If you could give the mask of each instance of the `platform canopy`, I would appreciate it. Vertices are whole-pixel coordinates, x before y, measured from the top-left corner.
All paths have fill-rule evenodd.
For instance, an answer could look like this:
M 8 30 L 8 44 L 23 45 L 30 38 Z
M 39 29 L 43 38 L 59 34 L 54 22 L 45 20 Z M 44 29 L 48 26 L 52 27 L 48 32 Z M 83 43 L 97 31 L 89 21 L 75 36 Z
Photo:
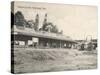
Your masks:
M 27 28 L 21 29 L 20 29 L 15 26 L 14 27 L 12 31 L 12 34 L 16 35 L 23 35 L 37 37 L 46 38 L 60 40 L 67 41 L 75 43 L 78 43 L 76 41 L 72 40 L 69 36 L 65 36 L 62 34 L 50 33 L 51 32 L 41 31 L 35 31 L 32 29 Z M 15 33 L 16 33 L 17 34 L 15 34 Z

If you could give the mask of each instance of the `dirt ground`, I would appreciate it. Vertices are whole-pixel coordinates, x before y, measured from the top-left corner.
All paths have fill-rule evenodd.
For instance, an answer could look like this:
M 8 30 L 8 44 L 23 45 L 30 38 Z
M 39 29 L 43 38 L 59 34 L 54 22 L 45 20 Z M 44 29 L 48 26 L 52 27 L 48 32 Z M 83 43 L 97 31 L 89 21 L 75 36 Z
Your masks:
M 14 53 L 14 64 L 11 65 L 14 65 L 14 73 L 22 73 L 37 72 L 43 72 L 58 71 L 76 70 L 92 69 L 96 69 L 97 67 L 97 52 L 96 50 L 90 51 L 81 51 L 74 49 L 41 49 L 25 48 L 26 49 L 22 48 L 15 48 Z

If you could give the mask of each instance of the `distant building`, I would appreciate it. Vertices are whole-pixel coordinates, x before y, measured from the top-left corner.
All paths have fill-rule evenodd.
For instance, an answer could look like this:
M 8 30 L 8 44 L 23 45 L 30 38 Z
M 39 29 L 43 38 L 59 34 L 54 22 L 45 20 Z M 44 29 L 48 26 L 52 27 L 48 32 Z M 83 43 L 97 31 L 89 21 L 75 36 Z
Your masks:
M 91 50 L 89 51 L 93 50 L 96 50 L 97 46 L 97 39 L 93 39 L 89 40 L 85 39 L 87 40 L 75 40 L 77 43 L 77 47 L 81 50 Z

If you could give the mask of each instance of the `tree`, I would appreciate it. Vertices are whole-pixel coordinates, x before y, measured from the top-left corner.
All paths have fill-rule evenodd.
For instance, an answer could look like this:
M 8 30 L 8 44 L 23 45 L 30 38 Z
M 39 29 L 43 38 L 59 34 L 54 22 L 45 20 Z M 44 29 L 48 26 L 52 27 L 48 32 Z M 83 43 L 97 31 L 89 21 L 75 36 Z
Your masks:
M 27 27 L 30 28 L 34 28 L 34 21 L 33 20 L 29 20 L 28 22 L 27 20 Z
M 15 14 L 14 21 L 15 25 L 22 26 L 26 26 L 26 22 L 27 23 L 21 11 L 17 11 Z
M 47 23 L 45 23 L 42 27 L 41 29 L 44 31 L 52 32 L 53 24 L 49 22 Z
M 42 29 L 44 31 L 46 31 L 54 33 L 58 33 L 58 29 L 56 25 L 54 25 L 50 22 L 46 23 L 42 26 L 41 30 Z
M 53 33 L 58 33 L 58 29 L 56 25 L 53 25 L 52 30 Z
M 38 31 L 39 23 L 39 15 L 37 14 L 35 19 L 34 28 L 35 31 Z

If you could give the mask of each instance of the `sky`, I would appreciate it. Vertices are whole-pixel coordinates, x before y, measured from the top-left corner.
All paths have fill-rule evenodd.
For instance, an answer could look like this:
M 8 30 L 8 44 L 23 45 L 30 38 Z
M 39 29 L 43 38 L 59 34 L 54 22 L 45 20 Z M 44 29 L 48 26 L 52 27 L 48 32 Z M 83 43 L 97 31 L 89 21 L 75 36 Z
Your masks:
M 42 26 L 45 14 L 47 13 L 48 15 L 47 20 L 48 18 L 48 22 L 51 22 L 58 27 L 59 30 L 63 30 L 63 34 L 67 36 L 70 36 L 72 39 L 77 40 L 82 40 L 86 39 L 87 36 L 88 40 L 90 38 L 96 39 L 97 37 L 97 15 L 98 17 L 97 12 L 97 8 L 96 6 L 92 6 L 76 5 L 60 4 L 56 4 L 40 3 L 33 3 L 25 2 L 27 3 L 23 2 L 15 2 L 14 9 L 14 13 L 18 12 L 16 11 L 21 11 L 23 14 L 26 20 L 34 20 L 37 13 L 39 14 L 39 24 L 40 28 Z

